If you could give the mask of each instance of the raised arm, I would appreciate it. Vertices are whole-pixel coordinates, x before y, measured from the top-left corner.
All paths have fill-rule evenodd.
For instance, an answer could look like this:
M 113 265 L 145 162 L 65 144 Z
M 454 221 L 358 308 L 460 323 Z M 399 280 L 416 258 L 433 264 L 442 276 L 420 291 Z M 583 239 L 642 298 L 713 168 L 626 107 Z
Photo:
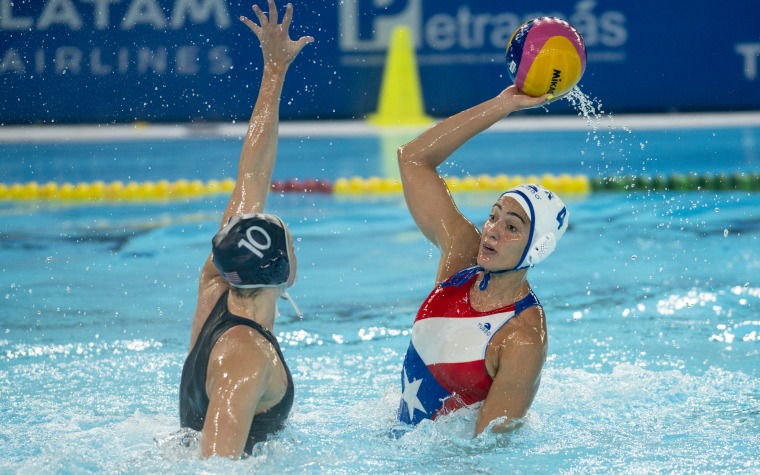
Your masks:
M 258 94 L 245 137 L 239 161 L 236 184 L 222 217 L 221 226 L 225 226 L 232 215 L 256 212 L 263 212 L 276 159 L 278 136 L 280 98 L 287 69 L 304 46 L 314 40 L 308 35 L 294 41 L 289 38 L 289 28 L 293 13 L 292 4 L 288 4 L 281 23 L 278 24 L 278 14 L 274 0 L 268 0 L 269 18 L 256 4 L 252 7 L 260 25 L 241 15 L 240 19 L 260 41 L 263 58 L 263 74 Z M 191 336 L 191 348 L 205 319 L 218 298 L 229 286 L 220 276 L 210 254 L 202 269 L 198 292 L 198 298 Z
M 444 280 L 456 271 L 475 263 L 480 238 L 478 229 L 459 212 L 447 186 L 436 169 L 462 145 L 475 136 L 516 110 L 538 106 L 546 102 L 547 96 L 535 98 L 522 94 L 515 86 L 510 86 L 496 97 L 443 120 L 407 144 L 397 150 L 402 183 L 407 205 L 416 223 L 425 236 L 442 251 L 436 281 Z
M 296 41 L 290 40 L 289 31 L 293 11 L 291 3 L 287 4 L 282 23 L 278 24 L 278 14 L 273 0 L 268 0 L 269 18 L 254 4 L 253 10 L 259 21 L 260 26 L 244 16 L 240 18 L 258 38 L 261 44 L 264 63 L 263 74 L 257 100 L 251 116 L 240 157 L 236 184 L 222 219 L 222 227 L 232 215 L 263 211 L 270 184 L 277 151 L 280 97 L 287 69 L 304 46 L 313 41 L 313 37 L 302 37 Z

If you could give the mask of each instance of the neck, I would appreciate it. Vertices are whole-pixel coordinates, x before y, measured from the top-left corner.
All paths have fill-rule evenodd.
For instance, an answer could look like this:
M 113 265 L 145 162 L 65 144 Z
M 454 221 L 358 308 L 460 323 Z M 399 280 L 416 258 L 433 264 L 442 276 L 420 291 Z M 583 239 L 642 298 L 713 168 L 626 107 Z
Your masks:
M 263 289 L 250 298 L 239 296 L 232 291 L 228 294 L 227 305 L 229 311 L 235 315 L 255 321 L 271 332 L 273 331 L 275 317 L 277 310 L 276 304 L 279 297 L 279 289 L 273 288 L 271 289 Z
M 527 269 L 521 269 L 516 271 L 499 274 L 491 274 L 487 288 L 481 292 L 478 285 L 483 278 L 481 274 L 473 284 L 470 291 L 470 296 L 473 306 L 481 310 L 488 310 L 509 305 L 525 297 L 530 291 L 530 287 L 527 280 Z

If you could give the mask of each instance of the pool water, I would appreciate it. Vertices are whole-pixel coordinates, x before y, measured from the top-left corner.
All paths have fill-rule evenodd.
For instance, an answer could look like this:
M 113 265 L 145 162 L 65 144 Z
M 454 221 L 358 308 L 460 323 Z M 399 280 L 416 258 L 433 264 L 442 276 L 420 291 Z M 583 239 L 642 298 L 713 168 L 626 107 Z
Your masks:
M 0 202 L 0 285 L 4 302 L 0 312 L 0 473 L 504 473 L 760 473 L 760 281 L 760 194 L 742 191 L 636 192 L 563 196 L 570 210 L 570 227 L 554 255 L 528 274 L 548 316 L 549 354 L 540 389 L 523 427 L 511 434 L 485 434 L 472 439 L 476 411 L 467 409 L 408 430 L 393 422 L 400 395 L 400 370 L 415 312 L 433 285 L 438 253 L 418 232 L 400 195 L 344 196 L 309 193 L 271 194 L 268 207 L 289 223 L 298 247 L 299 280 L 291 293 L 305 314 L 300 320 L 284 302 L 275 329 L 296 383 L 296 401 L 288 425 L 274 440 L 259 445 L 251 458 L 239 462 L 197 459 L 197 447 L 179 429 L 177 389 L 188 342 L 198 277 L 228 197 L 214 196 L 185 201 L 110 204 Z M 719 171 L 757 173 L 759 128 L 631 131 L 496 132 L 482 135 L 460 151 L 446 173 L 558 173 L 615 174 Z M 240 143 L 231 137 L 182 140 L 0 145 L 5 182 L 225 178 L 233 174 Z M 275 178 L 328 178 L 393 174 L 393 159 L 386 154 L 387 136 L 283 137 Z M 455 195 L 462 212 L 479 225 L 497 196 L 471 193 Z

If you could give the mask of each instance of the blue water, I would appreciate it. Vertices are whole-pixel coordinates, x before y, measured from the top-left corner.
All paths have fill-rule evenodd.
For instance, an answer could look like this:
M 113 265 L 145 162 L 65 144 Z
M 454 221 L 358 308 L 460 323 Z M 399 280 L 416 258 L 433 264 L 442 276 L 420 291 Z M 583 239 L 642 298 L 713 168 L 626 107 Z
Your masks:
M 523 427 L 511 435 L 485 434 L 473 440 L 474 411 L 462 411 L 411 430 L 398 439 L 389 436 L 400 394 L 400 368 L 414 314 L 432 286 L 437 260 L 435 250 L 417 231 L 400 196 L 346 197 L 312 194 L 272 194 L 268 205 L 290 223 L 299 256 L 299 280 L 291 293 L 306 315 L 300 320 L 285 303 L 275 326 L 296 383 L 296 403 L 286 429 L 245 461 L 197 460 L 195 448 L 178 443 L 177 389 L 188 341 L 200 267 L 207 255 L 227 197 L 216 196 L 182 202 L 110 204 L 0 202 L 0 394 L 0 473 L 479 473 L 760 473 L 760 281 L 760 193 L 703 191 L 683 193 L 648 192 L 563 197 L 570 208 L 571 226 L 553 256 L 528 274 L 547 312 L 550 347 L 541 387 Z M 758 128 L 713 130 L 532 132 L 483 134 L 459 152 L 447 173 L 583 173 L 758 172 Z M 233 139 L 199 139 L 186 141 L 0 145 L 4 182 L 223 178 L 233 175 L 240 143 Z M 324 178 L 393 174 L 393 164 L 380 137 L 284 137 L 275 177 Z M 456 194 L 461 210 L 479 225 L 496 196 Z

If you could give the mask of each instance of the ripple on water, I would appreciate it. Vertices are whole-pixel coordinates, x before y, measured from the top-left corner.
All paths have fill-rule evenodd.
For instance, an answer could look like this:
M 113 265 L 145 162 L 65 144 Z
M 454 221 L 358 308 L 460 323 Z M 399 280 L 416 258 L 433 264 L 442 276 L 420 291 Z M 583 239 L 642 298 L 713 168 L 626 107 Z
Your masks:
M 197 441 L 178 434 L 177 389 L 184 352 L 132 342 L 111 343 L 84 355 L 74 351 L 54 360 L 47 349 L 40 355 L 8 360 L 0 381 L 7 402 L 2 413 L 11 417 L 0 429 L 6 458 L 0 462 L 0 472 L 217 473 L 396 473 L 490 473 L 509 467 L 512 473 L 644 473 L 760 470 L 754 451 L 760 444 L 760 381 L 745 373 L 712 367 L 699 374 L 689 374 L 686 369 L 651 369 L 628 363 L 611 364 L 608 371 L 560 364 L 562 358 L 549 360 L 537 398 L 521 429 L 511 434 L 486 434 L 472 438 L 476 413 L 472 408 L 411 428 L 400 427 L 394 420 L 400 397 L 399 372 L 404 347 L 394 340 L 371 340 L 361 345 L 337 345 L 343 352 L 314 352 L 315 344 L 290 349 L 289 362 L 296 384 L 296 403 L 286 428 L 273 440 L 257 447 L 254 456 L 241 462 L 196 459 Z

